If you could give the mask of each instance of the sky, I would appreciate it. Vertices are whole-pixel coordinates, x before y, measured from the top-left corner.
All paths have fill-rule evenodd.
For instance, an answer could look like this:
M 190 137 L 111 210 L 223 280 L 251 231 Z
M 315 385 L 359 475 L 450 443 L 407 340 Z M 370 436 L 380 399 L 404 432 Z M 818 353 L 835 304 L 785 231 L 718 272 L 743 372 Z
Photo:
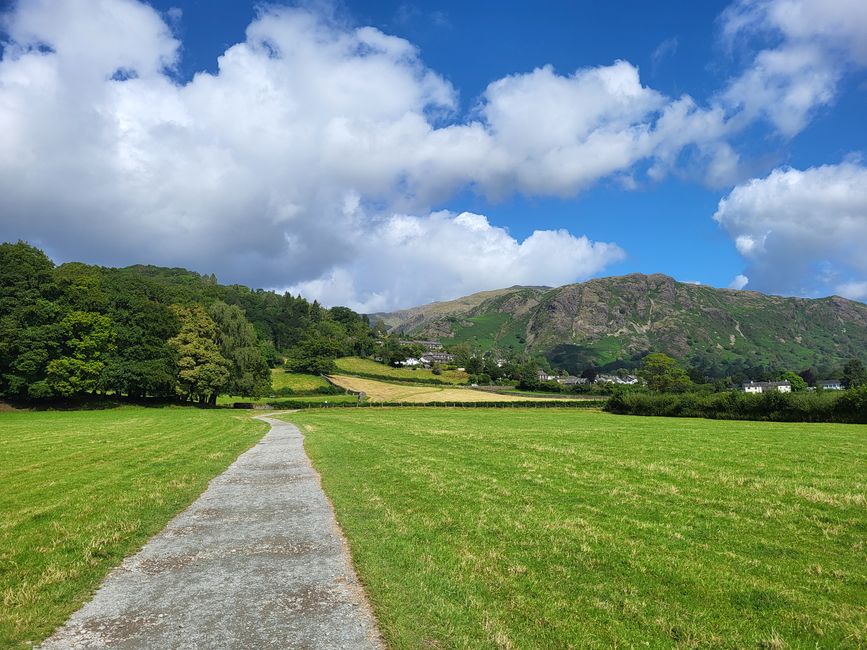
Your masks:
M 732 2 L 411 2 L 361 0 L 266 3 L 241 0 L 0 0 L 0 241 L 27 240 L 56 260 L 119 266 L 148 263 L 216 273 L 220 281 L 284 291 L 366 312 L 386 311 L 517 284 L 552 286 L 624 273 L 664 273 L 686 282 L 812 298 L 835 294 L 867 302 L 867 4 L 862 0 L 736 0 Z

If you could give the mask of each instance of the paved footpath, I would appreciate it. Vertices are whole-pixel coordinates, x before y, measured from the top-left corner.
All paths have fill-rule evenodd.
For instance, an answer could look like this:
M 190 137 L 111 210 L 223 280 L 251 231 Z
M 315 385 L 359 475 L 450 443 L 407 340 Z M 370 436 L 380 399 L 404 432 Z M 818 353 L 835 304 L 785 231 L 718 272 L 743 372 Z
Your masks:
M 351 565 L 348 553 L 329 503 L 303 449 L 301 434 L 293 425 L 262 416 L 273 427 L 267 435 L 211 483 L 205 493 L 138 552 L 109 574 L 93 599 L 41 646 L 46 649 L 67 648 L 331 648 L 352 649 L 383 648 L 374 620 Z

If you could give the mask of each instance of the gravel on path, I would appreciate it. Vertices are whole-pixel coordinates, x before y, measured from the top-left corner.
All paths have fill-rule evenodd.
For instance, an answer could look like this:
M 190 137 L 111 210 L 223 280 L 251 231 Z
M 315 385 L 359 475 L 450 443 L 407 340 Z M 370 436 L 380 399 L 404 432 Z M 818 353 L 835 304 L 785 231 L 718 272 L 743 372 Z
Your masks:
M 336 522 L 333 510 L 304 451 L 300 431 L 290 424 L 264 416 L 260 417 L 273 426 L 259 443 L 239 457 L 190 507 L 172 520 L 166 528 L 109 574 L 93 598 L 40 647 L 49 650 L 61 648 L 334 648 L 383 649 L 374 618 L 352 567 L 346 544 Z

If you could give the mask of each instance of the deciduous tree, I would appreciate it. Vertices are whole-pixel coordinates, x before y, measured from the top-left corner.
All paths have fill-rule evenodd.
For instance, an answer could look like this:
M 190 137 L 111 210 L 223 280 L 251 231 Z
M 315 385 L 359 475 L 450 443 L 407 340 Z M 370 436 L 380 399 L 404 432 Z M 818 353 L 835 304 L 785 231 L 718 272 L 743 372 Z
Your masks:
M 638 373 L 640 378 L 644 380 L 649 390 L 660 392 L 682 392 L 689 389 L 692 383 L 686 372 L 675 359 L 661 353 L 652 353 L 643 358 L 641 367 Z
M 229 371 L 230 363 L 220 353 L 217 341 L 217 328 L 213 321 L 201 305 L 196 304 L 188 307 L 175 306 L 174 310 L 180 321 L 180 332 L 168 342 L 176 351 L 178 360 L 177 393 L 185 399 L 215 405 L 217 396 L 229 380 L 230 375 Z

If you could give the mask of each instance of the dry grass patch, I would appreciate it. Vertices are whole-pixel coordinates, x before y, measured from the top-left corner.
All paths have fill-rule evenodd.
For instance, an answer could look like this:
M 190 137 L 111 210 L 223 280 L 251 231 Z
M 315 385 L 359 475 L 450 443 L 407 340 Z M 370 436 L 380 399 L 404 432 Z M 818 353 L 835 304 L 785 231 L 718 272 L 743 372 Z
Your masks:
M 453 388 L 434 386 L 418 386 L 393 384 L 381 381 L 354 377 L 336 375 L 329 377 L 334 384 L 352 391 L 360 391 L 365 393 L 370 402 L 391 402 L 424 403 L 436 402 L 447 403 L 470 402 L 526 402 L 530 398 L 523 396 L 516 396 L 493 393 L 467 388 Z

